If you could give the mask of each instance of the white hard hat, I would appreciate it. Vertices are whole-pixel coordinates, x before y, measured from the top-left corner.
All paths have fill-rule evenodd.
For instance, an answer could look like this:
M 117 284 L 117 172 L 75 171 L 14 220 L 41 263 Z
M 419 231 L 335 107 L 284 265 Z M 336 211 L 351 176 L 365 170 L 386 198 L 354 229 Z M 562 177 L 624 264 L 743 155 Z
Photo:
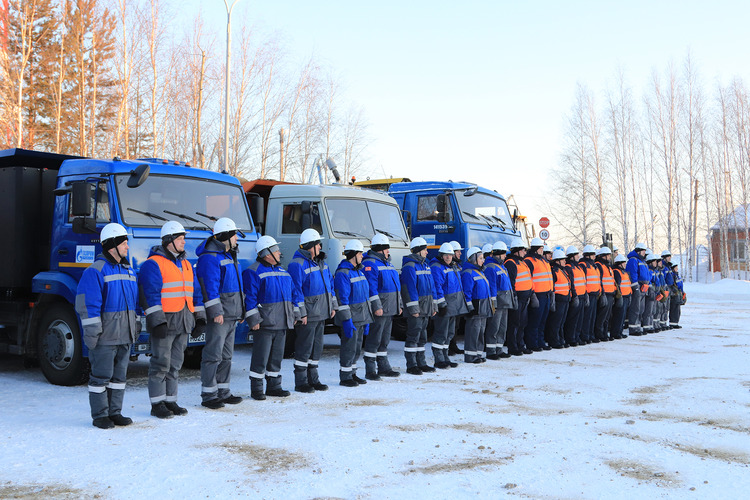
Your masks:
M 223 217 L 218 219 L 215 223 L 213 230 L 213 234 L 217 235 L 221 233 L 233 231 L 238 231 L 235 223 L 231 218 Z
M 511 251 L 515 250 L 516 249 L 524 249 L 528 247 L 526 245 L 521 238 L 516 238 L 512 241 L 511 246 Z
M 450 243 L 453 248 L 453 251 L 465 250 L 461 247 L 460 243 L 454 240 L 450 242 Z
M 389 240 L 387 236 L 381 233 L 376 233 L 373 237 L 371 241 L 371 246 L 390 246 L 390 244 Z
M 594 254 L 596 253 L 596 249 L 592 246 L 594 245 L 589 244 L 589 245 L 584 246 L 582 253 L 585 254 Z
M 492 249 L 495 251 L 506 252 L 507 254 L 508 249 L 506 243 L 502 241 L 496 241 L 493 245 Z
M 364 250 L 363 244 L 357 239 L 353 239 L 348 241 L 344 249 L 344 253 L 352 251 L 357 252 L 363 252 Z
M 612 253 L 610 248 L 605 246 L 606 247 L 602 247 L 596 250 L 596 254 L 597 256 L 602 255 L 608 255 Z
M 426 247 L 427 243 L 425 239 L 421 237 L 417 237 L 413 239 L 412 240 L 410 244 L 410 249 L 412 250 L 419 247 Z
M 546 243 L 543 247 L 543 253 L 552 253 L 552 250 Z
M 259 238 L 256 243 L 256 251 L 259 255 L 263 250 L 267 250 L 276 245 L 278 245 L 277 241 L 273 237 L 268 235 L 264 235 Z M 218 220 L 217 223 L 218 225 Z
M 635 251 L 647 250 L 647 245 L 644 243 L 640 242 L 636 244 L 634 248 Z
M 530 243 L 530 247 L 543 247 L 544 245 L 544 243 L 542 239 L 538 237 L 533 237 Z
M 308 228 L 303 231 L 300 235 L 300 245 L 305 245 L 309 243 L 316 242 L 320 242 L 321 236 L 316 230 L 312 228 Z
M 482 252 L 480 248 L 476 246 L 472 246 L 467 252 L 467 259 L 469 259 L 474 255 Z
M 454 252 L 453 246 L 449 243 L 446 242 L 441 245 L 438 251 L 438 253 L 443 254 L 448 254 L 452 255 Z
M 619 248 L 618 247 L 613 245 L 612 250 L 614 252 L 620 251 L 619 250 Z
M 671 256 L 671 252 L 669 250 L 665 250 L 661 253 L 661 257 L 663 258 L 666 257 Z
M 560 249 L 556 249 L 552 254 L 552 260 L 566 259 L 566 254 Z
M 614 262 L 616 264 L 621 262 L 625 262 L 629 259 L 622 254 L 619 254 L 615 257 Z
M 186 230 L 184 229 L 183 225 L 176 221 L 168 221 L 161 227 L 160 237 L 163 239 L 169 236 L 178 236 L 184 234 L 186 234 Z
M 483 254 L 491 253 L 492 251 L 492 244 L 488 243 L 484 245 L 483 245 L 481 250 Z
M 123 237 L 127 237 L 127 231 L 123 226 L 118 223 L 110 223 L 104 226 L 100 234 L 100 241 L 102 244 L 106 241 L 114 238 Z
M 571 245 L 567 247 L 566 252 L 565 250 L 566 255 L 576 255 L 580 252 L 579 251 L 576 246 Z
M 652 253 L 647 253 L 646 257 L 645 258 L 646 262 L 654 261 L 659 259 L 659 256 L 656 255 Z

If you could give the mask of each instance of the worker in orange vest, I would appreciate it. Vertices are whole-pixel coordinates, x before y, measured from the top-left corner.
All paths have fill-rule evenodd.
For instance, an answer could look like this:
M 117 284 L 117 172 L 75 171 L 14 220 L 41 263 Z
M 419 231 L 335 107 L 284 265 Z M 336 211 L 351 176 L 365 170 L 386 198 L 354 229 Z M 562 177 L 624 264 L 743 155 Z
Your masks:
M 609 338 L 609 322 L 614 301 L 614 295 L 617 289 L 616 283 L 612 269 L 610 265 L 611 249 L 605 246 L 598 249 L 596 253 L 596 259 L 595 266 L 600 276 L 602 292 L 599 298 L 596 311 L 595 334 L 595 341 L 605 342 L 613 339 Z
M 201 291 L 185 252 L 185 228 L 177 221 L 167 221 L 161 228 L 162 245 L 152 247 L 149 257 L 141 266 L 138 281 L 141 306 L 146 316 L 146 326 L 151 335 L 152 352 L 149 369 L 148 388 L 151 405 L 151 415 L 163 419 L 187 414 L 187 409 L 177 405 L 178 375 L 184 360 L 184 354 L 188 341 L 188 334 L 197 338 L 206 332 L 206 317 Z
M 553 272 L 554 290 L 554 297 L 555 305 L 554 310 L 550 312 L 545 327 L 545 338 L 548 344 L 554 349 L 560 349 L 566 346 L 564 335 L 564 323 L 573 294 L 573 277 L 565 268 L 563 264 L 566 256 L 562 249 L 557 249 L 552 253 L 551 260 L 551 268 Z
M 633 289 L 629 273 L 625 270 L 625 266 L 628 260 L 624 255 L 617 255 L 614 260 L 614 264 L 613 272 L 618 289 L 615 294 L 615 298 L 610 326 L 610 338 L 619 339 L 627 338 L 624 328 L 624 322 L 630 305 Z
M 530 298 L 533 293 L 531 274 L 524 260 L 526 253 L 526 245 L 520 238 L 516 238 L 511 244 L 511 252 L 504 262 L 514 293 L 513 297 L 514 301 L 513 307 L 508 311 L 508 321 L 506 337 L 506 344 L 511 355 L 519 356 L 523 354 L 532 354 L 532 350 L 528 349 L 524 342 L 524 331 L 528 318 L 528 307 Z
M 542 256 L 544 244 L 540 238 L 536 237 L 531 240 L 529 252 L 524 260 L 528 267 L 531 274 L 533 291 L 530 301 L 528 316 L 528 323 L 525 329 L 525 344 L 535 352 L 552 349 L 544 341 L 544 327 L 549 313 L 550 303 L 553 287 L 552 273 L 550 263 Z
M 594 328 L 596 316 L 597 302 L 601 293 L 601 277 L 595 265 L 593 258 L 596 252 L 595 248 L 590 244 L 583 247 L 583 257 L 580 261 L 580 264 L 585 271 L 586 275 L 586 289 L 588 300 L 583 312 L 583 318 L 581 330 L 581 339 L 583 343 L 589 344 L 595 341 Z
M 569 275 L 573 277 L 573 295 L 569 306 L 564 325 L 565 344 L 575 347 L 582 344 L 581 337 L 581 331 L 584 315 L 583 313 L 588 299 L 586 288 L 586 274 L 585 267 L 578 263 L 579 256 L 579 252 L 577 248 L 571 245 L 565 251 L 567 258 L 565 267 Z

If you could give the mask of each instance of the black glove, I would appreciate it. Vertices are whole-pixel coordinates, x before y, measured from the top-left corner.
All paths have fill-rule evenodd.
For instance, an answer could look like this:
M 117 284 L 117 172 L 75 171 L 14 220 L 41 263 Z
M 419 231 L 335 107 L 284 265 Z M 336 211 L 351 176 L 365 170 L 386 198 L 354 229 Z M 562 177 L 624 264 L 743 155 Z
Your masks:
M 445 303 L 441 303 L 439 307 L 438 308 L 438 316 L 445 316 L 447 312 L 447 306 Z
M 579 307 L 580 303 L 579 297 L 578 296 L 574 296 L 576 297 L 573 297 L 572 302 L 571 304 L 573 308 L 575 308 Z
M 156 338 L 160 338 L 161 339 L 166 338 L 167 334 L 167 325 L 166 323 L 162 323 L 153 328 L 151 335 Z
M 203 319 L 197 319 L 195 326 L 189 336 L 193 339 L 197 339 L 206 332 L 206 321 Z
M 535 309 L 540 307 L 540 304 L 538 299 L 536 293 L 532 293 L 530 298 L 529 307 Z

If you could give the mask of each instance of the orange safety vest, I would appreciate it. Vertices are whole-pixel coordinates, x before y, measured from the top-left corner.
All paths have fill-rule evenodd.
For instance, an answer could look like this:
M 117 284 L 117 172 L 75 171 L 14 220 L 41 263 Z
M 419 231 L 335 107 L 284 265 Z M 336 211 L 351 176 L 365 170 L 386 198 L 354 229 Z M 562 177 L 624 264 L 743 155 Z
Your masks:
M 529 269 L 525 262 L 521 258 L 517 261 L 512 259 L 512 261 L 516 264 L 517 272 L 515 282 L 515 291 L 526 291 L 532 289 L 532 283 L 531 274 Z
M 616 290 L 616 284 L 612 270 L 610 267 L 604 264 L 601 264 L 602 272 L 602 278 L 601 278 L 603 290 L 606 293 L 614 293 Z
M 543 259 L 539 258 L 534 259 L 526 258 L 525 260 L 529 266 L 534 268 L 532 275 L 533 288 L 535 293 L 542 293 L 551 291 L 553 287 L 552 271 L 549 263 Z
M 194 288 L 194 276 L 192 267 L 189 261 L 182 260 L 182 270 L 172 261 L 160 255 L 154 255 L 148 258 L 153 260 L 158 264 L 162 277 L 161 302 L 162 308 L 165 313 L 174 313 L 182 311 L 186 305 L 190 312 L 194 312 L 193 296 Z
M 587 293 L 597 293 L 601 291 L 601 282 L 600 275 L 597 268 L 592 264 L 587 262 L 583 264 L 586 268 L 586 289 Z
M 570 281 L 567 274 L 562 268 L 554 268 L 555 278 L 555 294 L 565 296 L 570 296 Z
M 632 294 L 632 284 L 629 277 L 628 273 L 619 269 L 614 269 L 614 272 L 618 274 L 620 278 L 620 290 L 622 296 L 628 296 Z
M 573 282 L 576 294 L 576 295 L 581 296 L 586 293 L 586 274 L 584 270 L 580 266 L 576 264 L 565 264 L 572 271 L 574 279 Z

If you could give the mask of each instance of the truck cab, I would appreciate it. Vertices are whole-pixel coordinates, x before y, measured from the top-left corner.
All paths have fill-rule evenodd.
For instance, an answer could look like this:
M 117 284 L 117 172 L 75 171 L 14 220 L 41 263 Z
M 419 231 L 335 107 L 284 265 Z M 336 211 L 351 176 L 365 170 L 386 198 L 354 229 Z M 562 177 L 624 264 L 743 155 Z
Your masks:
M 388 192 L 397 202 L 402 209 L 404 219 L 412 237 L 420 236 L 428 242 L 428 256 L 433 257 L 442 243 L 457 240 L 465 249 L 474 246 L 482 247 L 485 243 L 493 243 L 499 240 L 509 244 L 515 237 L 520 237 L 521 233 L 516 226 L 516 219 L 510 212 L 504 197 L 495 191 L 469 183 L 447 181 L 449 182 L 407 182 L 395 183 L 389 186 Z
M 400 208 L 392 198 L 383 192 L 344 185 L 293 184 L 265 181 L 244 183 L 251 207 L 255 205 L 254 214 L 256 220 L 263 221 L 260 228 L 263 234 L 272 236 L 277 240 L 282 251 L 282 265 L 287 266 L 299 246 L 299 238 L 302 231 L 308 228 L 315 228 L 322 236 L 322 249 L 326 254 L 326 261 L 333 274 L 343 257 L 343 248 L 349 239 L 359 239 L 367 249 L 372 238 L 377 233 L 385 234 L 390 241 L 393 264 L 400 268 L 402 257 L 409 252 L 409 239 L 401 215 Z
M 0 302 L 0 350 L 38 358 L 43 372 L 50 382 L 62 385 L 73 385 L 83 382 L 87 375 L 87 350 L 82 341 L 80 321 L 73 308 L 78 283 L 84 271 L 102 250 L 98 235 L 108 222 L 118 222 L 126 228 L 129 238 L 129 260 L 136 272 L 147 258 L 151 247 L 160 244 L 160 228 L 166 220 L 177 220 L 187 229 L 186 250 L 189 260 L 195 265 L 197 245 L 212 234 L 213 221 L 221 217 L 231 217 L 245 235 L 238 238 L 241 266 L 246 267 L 254 261 L 257 237 L 241 185 L 234 177 L 164 161 L 78 158 L 16 149 L 0 151 L 0 184 L 4 185 L 0 214 L 3 223 L 13 227 L 13 244 L 8 246 L 9 258 L 0 261 L 0 286 L 5 292 Z M 141 332 L 132 347 L 131 356 L 150 353 L 149 335 L 142 320 Z M 236 342 L 248 342 L 249 332 L 238 327 Z M 203 339 L 191 340 L 189 349 L 201 344 Z

